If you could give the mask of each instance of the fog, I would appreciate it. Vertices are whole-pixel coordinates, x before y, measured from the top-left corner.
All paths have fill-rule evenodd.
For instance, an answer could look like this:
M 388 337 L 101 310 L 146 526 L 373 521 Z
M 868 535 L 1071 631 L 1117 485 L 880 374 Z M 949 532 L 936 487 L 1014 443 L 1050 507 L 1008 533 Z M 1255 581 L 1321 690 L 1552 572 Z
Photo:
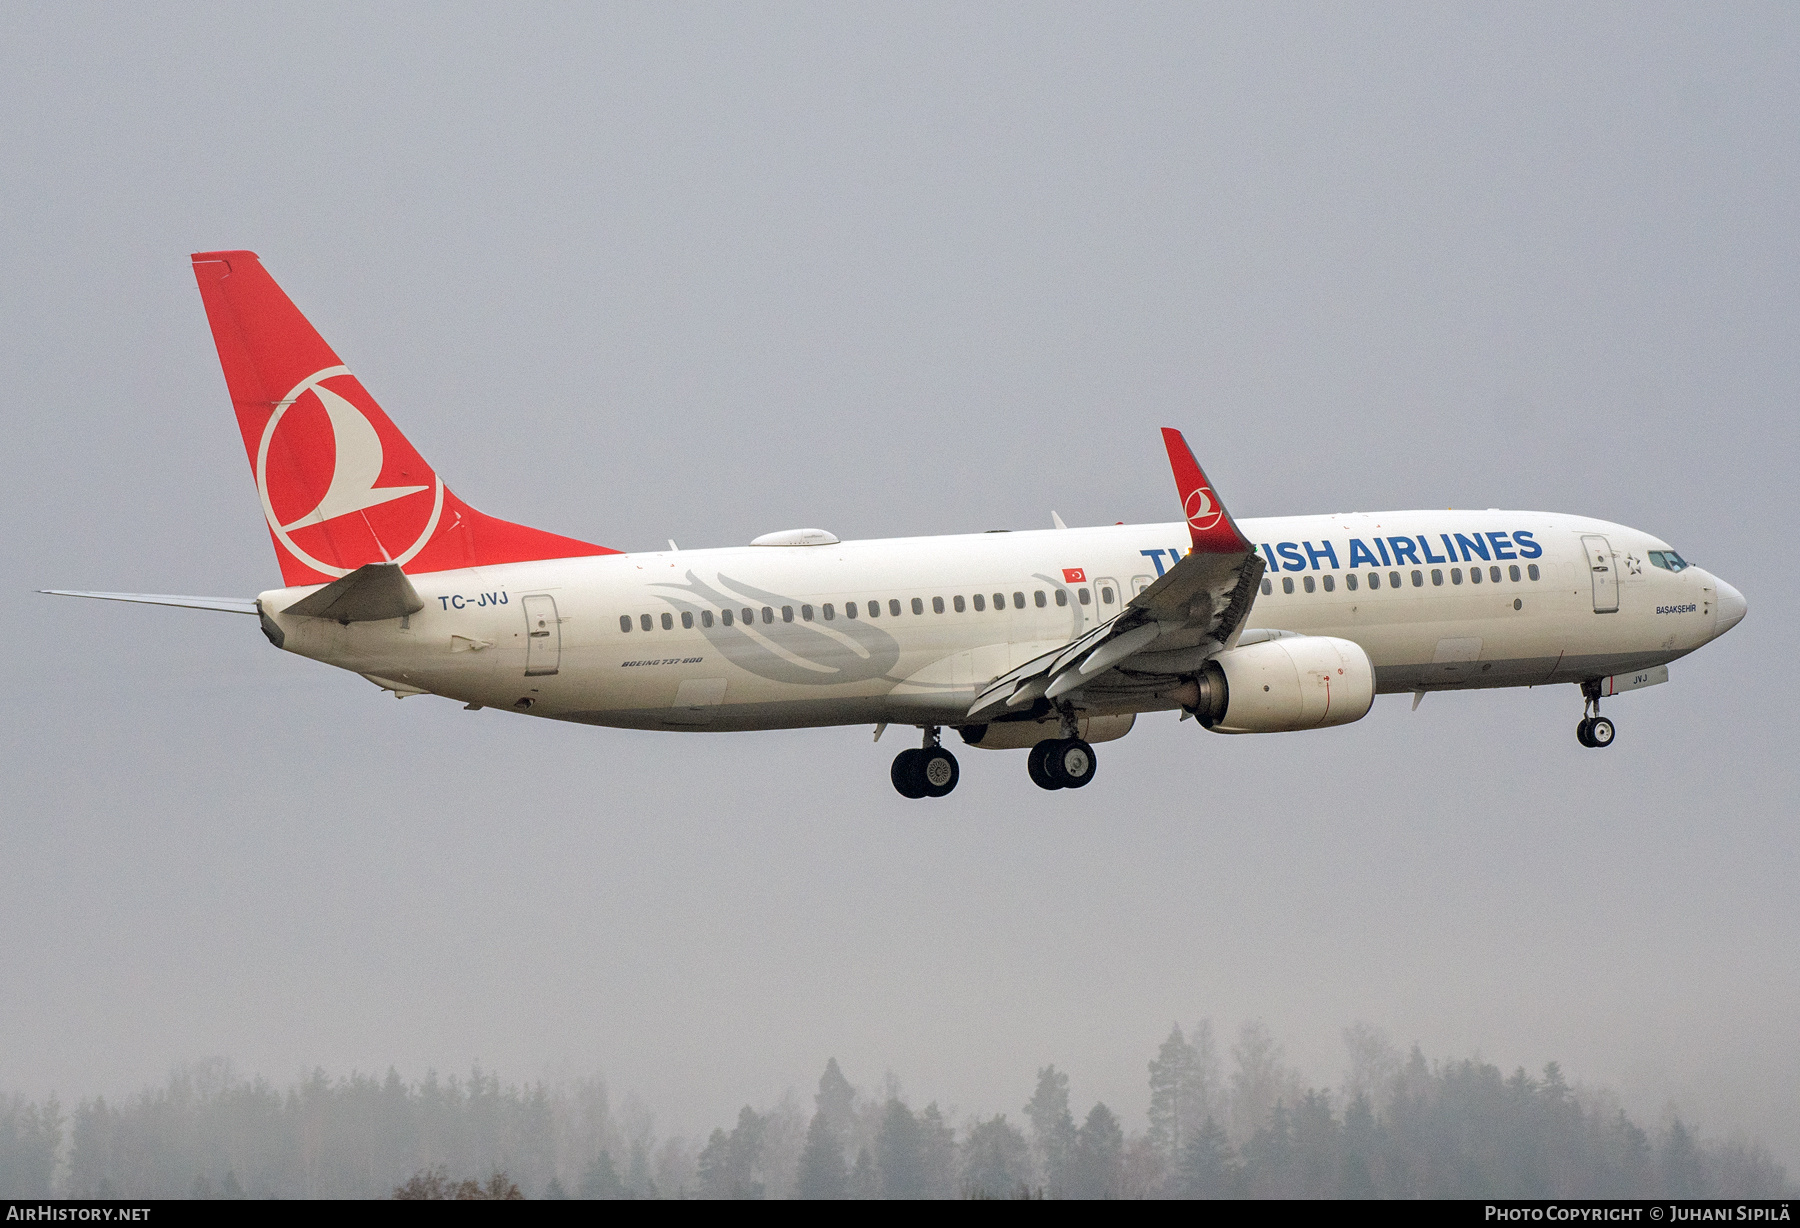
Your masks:
M 121 1097 L 205 1057 L 268 1075 L 494 1070 L 512 1082 L 600 1076 L 694 1138 L 790 1091 L 806 1102 L 832 1055 L 870 1092 L 890 1073 L 913 1106 L 1017 1115 L 1044 1064 L 1068 1071 L 1078 1112 L 1103 1099 L 1130 1132 L 1147 1128 L 1146 1064 L 1176 1020 L 1264 1021 L 1312 1086 L 1339 1084 L 1344 1026 L 1361 1020 L 1435 1059 L 1471 1056 L 1610 1089 L 1647 1129 L 1678 1115 L 1710 1136 L 1758 1138 L 1800 1169 L 1800 932 L 1794 711 L 1781 681 L 1798 593 L 1791 553 L 1800 313 L 1800 18 L 1790 6 L 1279 6 L 163 7 L 14 6 L 0 48 L 0 307 L 4 738 L 0 745 L 0 1092 Z M 679 736 L 572 727 L 411 697 L 270 649 L 248 618 L 38 597 L 48 587 L 251 596 L 279 580 L 186 255 L 250 247 L 458 493 L 486 512 L 626 550 L 737 544 L 772 529 L 818 524 L 848 538 L 1177 518 L 1157 426 L 1180 426 L 1237 516 L 1446 505 L 1589 513 L 1654 532 L 1746 593 L 1746 622 L 1673 668 L 1671 683 L 1608 701 L 1620 735 L 1605 753 L 1576 745 L 1576 688 L 1382 698 L 1362 723 L 1323 732 L 1225 739 L 1162 715 L 1102 748 L 1093 787 L 1051 795 L 1029 785 L 1021 754 L 967 751 L 952 799 L 907 803 L 887 782 L 898 729 Z

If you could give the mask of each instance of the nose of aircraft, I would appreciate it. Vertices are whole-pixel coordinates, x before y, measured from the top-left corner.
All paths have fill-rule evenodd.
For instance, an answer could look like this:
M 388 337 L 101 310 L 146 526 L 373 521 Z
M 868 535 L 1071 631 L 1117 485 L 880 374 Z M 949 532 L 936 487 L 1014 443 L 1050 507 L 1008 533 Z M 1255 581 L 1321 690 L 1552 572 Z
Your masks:
M 1747 611 L 1747 602 L 1741 592 L 1728 583 L 1715 577 L 1717 589 L 1717 607 L 1715 635 L 1722 635 L 1743 619 Z

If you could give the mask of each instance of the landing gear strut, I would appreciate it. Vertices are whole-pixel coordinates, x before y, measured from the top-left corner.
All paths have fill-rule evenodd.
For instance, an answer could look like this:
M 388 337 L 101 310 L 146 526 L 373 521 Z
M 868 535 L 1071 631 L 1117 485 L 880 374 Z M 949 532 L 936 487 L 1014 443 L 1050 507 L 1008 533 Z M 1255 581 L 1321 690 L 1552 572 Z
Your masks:
M 1062 713 L 1062 737 L 1039 742 L 1030 751 L 1028 757 L 1028 773 L 1033 783 L 1047 790 L 1085 787 L 1093 778 L 1097 763 L 1093 748 L 1077 735 L 1077 726 L 1071 709 L 1064 709 Z
M 1585 700 L 1584 717 L 1577 725 L 1577 738 L 1582 746 L 1592 748 L 1606 748 L 1614 742 L 1615 730 L 1612 720 L 1599 715 L 1599 685 L 1595 681 L 1581 684 Z
M 947 796 L 956 787 L 960 773 L 956 758 L 939 744 L 939 727 L 927 726 L 924 730 L 924 746 L 903 751 L 894 759 L 891 771 L 892 784 L 902 796 L 912 799 Z

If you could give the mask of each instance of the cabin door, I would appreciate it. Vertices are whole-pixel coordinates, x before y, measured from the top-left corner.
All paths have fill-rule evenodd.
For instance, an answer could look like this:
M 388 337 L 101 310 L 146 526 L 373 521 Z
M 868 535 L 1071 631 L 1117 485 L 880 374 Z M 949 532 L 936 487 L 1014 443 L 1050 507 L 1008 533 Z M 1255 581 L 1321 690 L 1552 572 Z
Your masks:
M 560 658 L 560 630 L 557 612 L 553 598 L 547 595 L 524 596 L 522 603 L 528 630 L 525 676 L 555 675 L 558 671 Z
M 1616 559 L 1607 539 L 1599 535 L 1585 535 L 1582 539 L 1590 569 L 1594 612 L 1599 613 L 1616 612 L 1619 608 L 1619 583 Z

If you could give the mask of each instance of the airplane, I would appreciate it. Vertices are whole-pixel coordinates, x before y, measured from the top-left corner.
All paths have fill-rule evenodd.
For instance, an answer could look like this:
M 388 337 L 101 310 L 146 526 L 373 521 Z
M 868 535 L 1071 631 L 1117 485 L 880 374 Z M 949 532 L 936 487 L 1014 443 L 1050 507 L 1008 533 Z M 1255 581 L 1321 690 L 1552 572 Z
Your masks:
M 854 725 L 917 727 L 922 740 L 893 759 L 890 781 L 905 798 L 944 797 L 957 787 L 961 767 L 942 736 L 951 729 L 972 749 L 1025 750 L 1028 778 L 1046 790 L 1086 787 L 1096 776 L 1095 744 L 1126 736 L 1141 713 L 1176 712 L 1212 733 L 1277 733 L 1345 726 L 1368 714 L 1376 694 L 1430 692 L 1575 683 L 1583 698 L 1579 744 L 1604 749 L 1616 738 L 1600 700 L 1667 681 L 1670 664 L 1733 628 L 1747 613 L 1744 595 L 1647 532 L 1583 516 L 1514 510 L 1393 511 L 1234 520 L 1177 429 L 1162 429 L 1184 519 L 1154 524 L 1054 529 L 855 541 L 813 527 L 771 532 L 737 548 L 624 552 L 491 517 L 460 501 L 249 251 L 197 252 L 191 260 L 284 584 L 250 599 L 57 590 L 46 593 L 246 614 L 276 648 L 357 673 L 398 697 L 437 695 L 483 709 L 617 728 L 718 732 Z

